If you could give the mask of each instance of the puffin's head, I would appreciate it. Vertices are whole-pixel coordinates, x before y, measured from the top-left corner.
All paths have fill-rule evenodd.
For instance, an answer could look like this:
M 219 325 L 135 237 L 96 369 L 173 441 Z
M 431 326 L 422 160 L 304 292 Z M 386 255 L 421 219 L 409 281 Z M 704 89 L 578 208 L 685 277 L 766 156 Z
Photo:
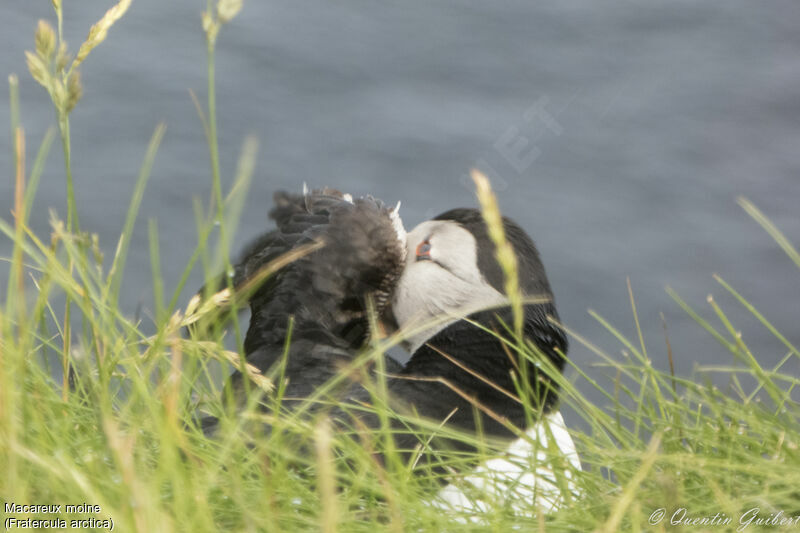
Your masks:
M 393 296 L 392 307 L 398 327 L 408 326 L 413 333 L 406 339 L 412 353 L 436 333 L 457 320 L 479 310 L 508 304 L 508 299 L 504 292 L 504 274 L 495 257 L 495 248 L 488 235 L 487 227 L 479 210 L 462 208 L 448 211 L 431 220 L 421 223 L 407 235 L 406 264 Z M 518 261 L 520 286 L 524 296 L 543 297 L 552 300 L 552 294 L 536 248 L 525 232 L 512 220 L 504 217 L 503 222 L 506 238 L 514 250 Z

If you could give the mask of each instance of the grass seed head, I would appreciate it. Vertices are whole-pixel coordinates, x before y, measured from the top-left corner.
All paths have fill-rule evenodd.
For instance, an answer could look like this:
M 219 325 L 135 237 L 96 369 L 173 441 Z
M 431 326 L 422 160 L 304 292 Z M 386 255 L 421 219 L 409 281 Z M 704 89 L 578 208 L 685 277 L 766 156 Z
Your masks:
M 29 51 L 25 52 L 28 69 L 32 77 L 42 86 L 49 90 L 51 83 L 51 75 L 46 65 L 38 55 Z
M 54 30 L 47 21 L 40 19 L 35 34 L 35 41 L 36 51 L 39 56 L 45 63 L 49 63 L 52 57 L 56 47 L 56 38 Z
M 218 19 L 221 23 L 225 23 L 229 22 L 236 17 L 241 9 L 243 4 L 242 0 L 219 0 L 217 4 L 217 13 Z
M 67 113 L 71 112 L 72 110 L 81 98 L 83 93 L 80 77 L 80 71 L 76 69 L 69 76 L 67 82 L 66 109 Z

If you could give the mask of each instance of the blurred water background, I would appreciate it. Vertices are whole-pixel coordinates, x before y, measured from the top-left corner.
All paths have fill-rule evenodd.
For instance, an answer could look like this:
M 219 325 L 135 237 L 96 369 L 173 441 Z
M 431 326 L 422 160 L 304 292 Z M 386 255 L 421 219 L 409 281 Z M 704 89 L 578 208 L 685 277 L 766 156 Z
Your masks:
M 796 243 L 800 243 L 800 3 L 793 0 L 702 2 L 667 0 L 639 4 L 622 0 L 542 3 L 525 0 L 479 3 L 450 0 L 389 2 L 302 0 L 292 2 L 246 1 L 241 15 L 221 32 L 218 45 L 218 103 L 222 170 L 229 184 L 244 136 L 253 132 L 260 140 L 258 166 L 236 242 L 238 247 L 268 227 L 266 216 L 275 189 L 300 190 L 303 181 L 401 202 L 407 228 L 448 208 L 477 204 L 464 174 L 476 165 L 493 179 L 503 211 L 529 230 L 541 251 L 564 323 L 617 356 L 620 345 L 586 313 L 591 307 L 635 339 L 625 280 L 631 278 L 650 355 L 657 367 L 668 369 L 660 312 L 665 316 L 678 374 L 688 375 L 696 363 L 729 364 L 733 359 L 663 291 L 668 284 L 710 318 L 706 295 L 713 293 L 743 331 L 744 338 L 767 366 L 775 364 L 787 351 L 711 279 L 715 271 L 741 291 L 793 342 L 800 345 L 800 273 L 772 240 L 735 203 L 739 195 L 747 196 Z M 133 238 L 121 299 L 124 311 L 146 315 L 153 305 L 146 219 L 158 218 L 166 289 L 174 287 L 196 243 L 192 196 L 208 199 L 211 184 L 206 143 L 188 89 L 205 98 L 206 62 L 200 14 L 206 3 L 138 0 L 83 65 L 84 97 L 72 115 L 73 168 L 82 229 L 97 233 L 108 258 L 113 254 L 146 145 L 158 121 L 169 126 L 153 170 Z M 50 1 L 16 1 L 0 6 L 0 73 L 20 75 L 23 120 L 31 152 L 55 118 L 45 92 L 28 75 L 22 50 L 31 49 L 37 18 L 54 19 Z M 48 234 L 48 207 L 66 215 L 62 154 L 54 143 L 30 221 L 38 234 Z M 111 1 L 65 1 L 65 35 L 74 51 Z M 9 127 L 0 127 L 0 214 L 10 220 L 13 180 Z M 571 357 L 591 372 L 597 356 L 573 340 Z M 7 84 L 1 84 L 0 124 L 9 124 Z M 198 268 L 186 288 L 184 303 L 203 280 Z M 9 240 L 1 237 L 0 257 L 11 257 Z

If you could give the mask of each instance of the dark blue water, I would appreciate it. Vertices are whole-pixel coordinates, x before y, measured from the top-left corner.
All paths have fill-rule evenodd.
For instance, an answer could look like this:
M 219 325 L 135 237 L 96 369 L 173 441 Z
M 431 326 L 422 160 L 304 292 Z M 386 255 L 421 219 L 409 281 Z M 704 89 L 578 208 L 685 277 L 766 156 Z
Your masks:
M 680 310 L 663 289 L 668 284 L 716 323 L 705 296 L 714 293 L 764 365 L 774 365 L 787 351 L 711 279 L 716 271 L 746 295 L 793 343 L 800 344 L 800 272 L 734 200 L 741 194 L 755 202 L 796 244 L 800 243 L 800 31 L 800 3 L 795 1 L 653 2 L 642 5 L 627 1 L 538 3 L 520 0 L 500 3 L 323 1 L 251 2 L 219 38 L 218 93 L 222 167 L 229 184 L 243 137 L 253 132 L 261 144 L 253 187 L 236 242 L 240 245 L 265 228 L 273 190 L 325 184 L 402 203 L 407 227 L 449 208 L 476 204 L 463 175 L 478 164 L 492 176 L 503 210 L 531 232 L 542 253 L 564 322 L 615 355 L 620 345 L 585 312 L 592 307 L 633 338 L 635 333 L 626 290 L 626 276 L 632 280 L 650 355 L 659 368 L 667 368 L 660 312 L 665 316 L 679 374 L 688 375 L 696 363 L 732 363 L 731 357 Z M 158 218 L 166 288 L 174 287 L 196 243 L 191 197 L 208 198 L 211 180 L 203 131 L 187 90 L 205 95 L 205 52 L 199 14 L 205 3 L 139 0 L 82 67 L 85 95 L 72 116 L 74 172 L 82 228 L 98 233 L 109 258 L 113 253 L 146 143 L 159 120 L 168 125 L 135 231 L 122 298 L 125 311 L 152 308 L 146 219 Z M 26 72 L 23 50 L 31 48 L 37 18 L 53 18 L 49 1 L 4 3 L 1 8 L 0 72 L 20 74 L 23 120 L 32 148 L 55 119 L 46 96 Z M 48 207 L 65 216 L 65 186 L 60 150 L 53 146 L 31 221 L 36 231 L 48 234 Z M 65 31 L 73 51 L 110 2 L 66 2 Z M 0 127 L 0 213 L 8 219 L 13 197 L 8 127 Z M 600 359 L 574 341 L 571 357 L 586 368 Z M 190 281 L 186 296 L 203 282 L 199 269 Z M 0 256 L 10 256 L 9 240 L 0 237 Z M 0 106 L 0 124 L 8 124 L 7 105 Z

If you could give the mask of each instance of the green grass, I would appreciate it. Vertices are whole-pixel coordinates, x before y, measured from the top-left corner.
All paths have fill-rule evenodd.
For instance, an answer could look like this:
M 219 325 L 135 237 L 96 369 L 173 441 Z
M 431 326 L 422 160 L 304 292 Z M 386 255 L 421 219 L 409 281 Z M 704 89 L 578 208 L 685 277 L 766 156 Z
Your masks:
M 436 473 L 411 467 L 395 449 L 387 420 L 402 417 L 426 444 L 432 435 L 452 433 L 447 427 L 394 413 L 386 407 L 384 382 L 371 383 L 364 367 L 400 338 L 379 339 L 342 374 L 361 376 L 374 393 L 372 405 L 352 408 L 378 410 L 384 426 L 372 433 L 354 423 L 352 433 L 334 432 L 324 416 L 309 418 L 282 409 L 279 376 L 253 377 L 245 413 L 227 413 L 220 400 L 218 370 L 244 365 L 237 353 L 224 350 L 221 328 L 208 325 L 226 321 L 241 346 L 234 306 L 202 306 L 187 317 L 178 296 L 199 262 L 210 275 L 230 267 L 228 250 L 253 170 L 256 142 L 245 142 L 232 189 L 224 194 L 218 159 L 213 73 L 214 48 L 221 28 L 236 14 L 236 1 L 208 7 L 204 20 L 209 56 L 208 104 L 198 107 L 209 141 L 213 195 L 208 208 L 197 202 L 198 245 L 177 287 L 163 287 L 156 221 L 149 221 L 154 296 L 153 325 L 144 328 L 119 310 L 119 290 L 137 212 L 165 127 L 158 126 L 148 147 L 114 257 L 104 259 L 95 236 L 81 231 L 72 188 L 68 116 L 79 99 L 78 63 L 68 64 L 60 35 L 61 3 L 55 2 L 59 31 L 39 26 L 32 70 L 53 99 L 58 128 L 45 134 L 28 170 L 15 77 L 10 79 L 16 194 L 12 218 L 0 220 L 0 230 L 13 244 L 0 327 L 0 491 L 3 518 L 112 519 L 118 531 L 319 531 L 507 531 L 511 529 L 560 531 L 735 530 L 757 510 L 760 518 L 800 516 L 800 429 L 794 389 L 799 379 L 781 368 L 800 351 L 732 287 L 717 276 L 717 283 L 785 347 L 786 355 L 777 367 L 767 368 L 723 310 L 712 299 L 706 312 L 692 309 L 672 290 L 671 296 L 732 355 L 729 366 L 699 368 L 691 377 L 657 371 L 651 359 L 671 357 L 661 340 L 647 349 L 630 292 L 636 339 L 628 339 L 613 325 L 593 313 L 623 349 L 623 358 L 613 358 L 567 327 L 573 342 L 594 351 L 603 365 L 583 367 L 568 363 L 561 401 L 581 417 L 583 430 L 573 432 L 585 469 L 572 473 L 578 489 L 555 514 L 537 513 L 534 501 L 525 517 L 493 504 L 478 524 L 457 513 L 445 513 L 424 503 L 436 488 Z M 35 235 L 28 226 L 30 209 L 56 130 L 61 139 L 68 199 L 66 223 L 52 215 L 52 236 Z M 21 504 L 93 504 L 102 508 L 98 514 L 6 513 L 5 503 Z M 747 200 L 740 203 L 800 267 L 800 254 L 772 223 Z M 77 56 L 83 60 L 128 5 L 123 1 L 93 29 Z M 198 409 L 223 416 L 219 439 L 206 439 L 195 425 Z M 436 459 L 446 466 L 491 456 L 493 444 L 463 435 L 481 450 L 474 458 L 441 451 Z M 670 516 L 683 507 L 686 519 L 732 519 L 728 525 L 669 525 Z M 537 355 L 509 329 L 511 349 L 531 359 Z M 724 391 L 713 386 L 710 375 L 722 373 L 732 385 Z M 665 508 L 666 518 L 655 526 L 648 521 L 655 511 Z M 183 326 L 198 319 L 192 338 L 182 337 Z M 588 393 L 603 395 L 602 406 L 587 400 Z M 373 459 L 377 449 L 388 454 L 384 465 Z M 260 435 L 261 420 L 269 422 L 272 432 Z M 753 531 L 768 527 L 752 521 L 744 530 Z M 322 401 L 331 383 L 308 403 Z M 265 412 L 254 408 L 259 400 L 271 407 Z M 557 452 L 551 462 L 564 467 Z

